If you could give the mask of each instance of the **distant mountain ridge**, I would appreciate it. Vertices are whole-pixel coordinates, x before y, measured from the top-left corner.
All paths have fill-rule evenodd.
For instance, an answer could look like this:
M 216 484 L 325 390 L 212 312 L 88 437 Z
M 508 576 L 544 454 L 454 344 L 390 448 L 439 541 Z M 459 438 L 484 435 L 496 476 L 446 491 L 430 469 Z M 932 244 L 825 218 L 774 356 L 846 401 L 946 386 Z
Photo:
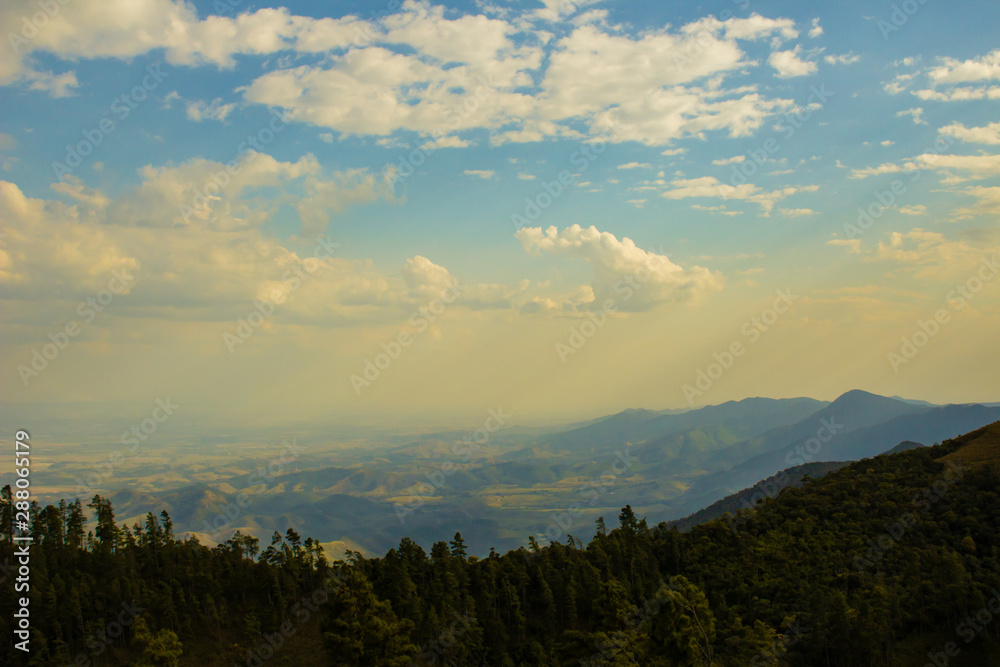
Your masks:
M 230 468 L 233 473 L 212 478 L 176 476 L 176 486 L 151 493 L 147 483 L 134 484 L 116 470 L 116 487 L 102 490 L 130 525 L 150 511 L 169 510 L 179 532 L 193 532 L 208 543 L 225 541 L 236 529 L 263 538 L 294 525 L 325 543 L 342 542 L 369 553 L 383 552 L 405 535 L 424 541 L 450 526 L 466 535 L 471 553 L 485 554 L 491 546 L 506 550 L 526 543 L 528 536 L 561 540 L 592 535 L 597 516 L 613 521 L 623 497 L 651 520 L 677 519 L 694 514 L 704 518 L 733 503 L 743 491 L 758 489 L 781 470 L 796 485 L 803 474 L 817 476 L 845 462 L 939 442 L 1000 419 L 1000 405 L 960 404 L 941 406 L 851 390 L 831 402 L 805 398 L 778 399 L 752 398 L 683 411 L 627 410 L 590 421 L 511 437 L 502 429 L 470 458 L 454 450 L 467 431 L 448 431 L 393 440 L 347 457 L 336 450 L 328 454 L 315 450 L 266 479 L 252 473 L 263 461 Z M 79 468 L 55 465 L 35 473 L 38 486 L 72 489 Z M 155 475 L 163 473 L 158 464 L 149 466 Z
M 680 509 L 695 511 L 788 467 L 809 462 L 849 461 L 875 456 L 904 441 L 935 443 L 975 429 L 1000 418 L 1000 407 L 988 407 L 980 404 L 937 406 L 928 407 L 920 404 L 885 397 L 854 389 L 815 413 L 794 425 L 775 428 L 752 440 L 739 443 L 718 454 L 727 458 L 731 467 L 704 476 L 693 483 Z M 822 433 L 825 422 L 827 433 Z

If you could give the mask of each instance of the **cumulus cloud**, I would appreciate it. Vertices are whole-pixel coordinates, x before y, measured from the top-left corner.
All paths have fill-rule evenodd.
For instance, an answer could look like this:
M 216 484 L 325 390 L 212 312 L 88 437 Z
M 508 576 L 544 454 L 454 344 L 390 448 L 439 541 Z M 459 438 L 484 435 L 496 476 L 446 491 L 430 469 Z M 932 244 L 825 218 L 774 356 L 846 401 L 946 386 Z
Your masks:
M 960 123 L 956 122 L 941 128 L 939 131 L 941 134 L 953 136 L 961 141 L 969 143 L 976 143 L 994 145 L 1000 144 L 1000 122 L 994 122 L 982 127 L 967 127 Z
M 1000 86 L 988 83 L 1000 79 L 1000 48 L 983 55 L 965 60 L 947 57 L 939 58 L 938 64 L 911 72 L 896 75 L 893 80 L 885 84 L 885 89 L 892 94 L 899 93 L 911 86 L 930 86 L 911 90 L 912 94 L 922 100 L 948 102 L 988 99 L 1000 99 Z M 898 64 L 913 66 L 917 64 L 917 59 L 905 59 Z
M 768 59 L 768 62 L 776 72 L 777 78 L 789 78 L 805 76 L 815 73 L 818 69 L 817 65 L 813 62 L 802 60 L 799 56 L 802 47 L 798 46 L 794 50 L 772 52 Z
M 965 101 L 987 99 L 1000 99 L 1000 86 L 982 86 L 978 87 L 957 87 L 942 91 L 927 89 L 913 91 L 913 94 L 921 99 L 931 101 Z
M 421 147 L 425 150 L 434 150 L 444 148 L 465 148 L 474 144 L 469 140 L 465 140 L 455 136 L 441 136 L 425 143 Z
M 941 63 L 928 71 L 929 78 L 936 83 L 964 83 L 996 79 L 1000 79 L 1000 48 L 987 54 L 964 61 L 947 57 L 941 59 Z
M 798 36 L 792 19 L 751 16 L 720 21 L 710 16 L 676 28 L 668 26 L 633 34 L 605 25 L 601 13 L 567 25 L 559 38 L 537 23 L 575 17 L 590 1 L 546 0 L 542 9 L 518 16 L 511 11 L 456 15 L 425 0 L 405 0 L 399 10 L 373 22 L 349 15 L 336 19 L 295 16 L 286 9 L 265 8 L 232 16 L 199 17 L 192 5 L 176 0 L 141 0 L 120 11 L 104 3 L 79 0 L 64 6 L 23 50 L 0 66 L 0 84 L 25 81 L 54 95 L 69 95 L 77 84 L 74 73 L 41 75 L 30 68 L 35 54 L 44 52 L 66 60 L 107 57 L 125 59 L 162 49 L 169 65 L 234 67 L 239 57 L 279 54 L 324 55 L 297 66 L 286 56 L 264 63 L 269 69 L 241 89 L 246 102 L 280 108 L 289 121 L 308 123 L 347 135 L 387 136 L 399 131 L 412 131 L 439 141 L 473 129 L 489 131 L 491 143 L 534 142 L 558 136 L 579 137 L 581 120 L 592 137 L 616 128 L 610 139 L 660 145 L 682 137 L 722 130 L 736 137 L 753 133 L 767 117 L 794 109 L 792 100 L 769 97 L 752 86 L 726 87 L 724 77 L 758 65 L 741 50 L 740 42 L 772 39 L 776 45 Z M 215 101 L 188 104 L 190 118 L 223 120 L 233 107 Z M 788 51 L 776 60 L 787 75 L 816 68 Z M 0 16 L 17 21 L 29 8 L 28 0 L 5 3 Z M 471 145 L 465 137 L 452 148 Z
M 234 176 L 231 184 L 186 224 L 180 211 L 214 174 L 224 171 L 225 165 L 199 160 L 172 167 L 144 168 L 141 184 L 112 198 L 71 176 L 51 187 L 70 202 L 28 197 L 15 184 L 0 180 L 0 214 L 6 234 L 0 292 L 8 300 L 35 300 L 84 298 L 105 287 L 114 270 L 135 273 L 136 279 L 122 309 L 135 308 L 148 315 L 172 319 L 229 319 L 278 284 L 287 284 L 287 274 L 301 265 L 315 244 L 302 238 L 282 241 L 261 232 L 279 204 L 320 198 L 326 210 L 380 197 L 368 182 L 353 175 L 324 172 L 310 157 L 287 164 L 261 154 Z M 412 270 L 413 281 L 390 280 L 365 261 L 328 257 L 318 261 L 315 271 L 296 294 L 296 298 L 312 304 L 314 316 L 305 310 L 299 315 L 329 322 L 370 320 L 388 307 L 404 308 L 416 303 L 432 272 Z M 256 183 L 265 183 L 285 192 L 273 201 L 262 201 L 246 193 Z M 339 195 L 313 188 L 319 182 L 339 182 Z
M 179 165 L 142 168 L 140 184 L 113 197 L 71 175 L 53 186 L 54 199 L 30 198 L 13 183 L 0 180 L 0 218 L 5 236 L 0 251 L 0 297 L 20 303 L 19 314 L 30 319 L 51 306 L 51 299 L 80 300 L 103 289 L 115 271 L 136 276 L 128 295 L 115 311 L 151 319 L 226 321 L 245 316 L 254 299 L 280 302 L 281 323 L 342 326 L 399 323 L 454 285 L 461 286 L 455 305 L 471 310 L 493 309 L 534 313 L 578 310 L 615 286 L 609 277 L 612 271 L 638 271 L 644 264 L 653 272 L 647 288 L 629 307 L 642 310 L 657 301 L 686 300 L 715 287 L 721 279 L 698 266 L 687 270 L 637 249 L 627 238 L 620 243 L 608 234 L 588 251 L 581 239 L 578 257 L 590 252 L 597 277 L 593 286 L 580 286 L 565 294 L 523 279 L 509 284 L 465 282 L 425 255 L 414 255 L 398 267 L 378 268 L 372 260 L 342 257 L 332 237 L 321 234 L 325 224 L 305 233 L 307 221 L 331 216 L 350 207 L 392 197 L 382 181 L 363 170 L 327 171 L 311 155 L 289 163 L 261 153 L 202 205 L 192 202 L 226 165 L 198 159 Z M 303 234 L 278 239 L 265 231 L 280 206 L 292 206 L 303 221 Z M 278 191 L 273 198 L 259 198 L 254 193 L 262 183 Z M 181 209 L 191 205 L 195 211 L 187 221 Z
M 646 311 L 661 303 L 688 301 L 720 288 L 723 282 L 721 275 L 699 266 L 684 268 L 672 262 L 665 255 L 640 249 L 627 236 L 619 240 L 610 232 L 601 232 L 593 226 L 585 228 L 575 224 L 560 231 L 554 225 L 544 230 L 540 227 L 519 229 L 515 234 L 527 251 L 571 258 L 586 261 L 595 272 L 592 288 L 594 304 L 602 304 L 608 298 L 614 299 L 621 310 L 631 312 Z M 623 285 L 629 285 L 627 278 L 640 285 L 626 300 Z

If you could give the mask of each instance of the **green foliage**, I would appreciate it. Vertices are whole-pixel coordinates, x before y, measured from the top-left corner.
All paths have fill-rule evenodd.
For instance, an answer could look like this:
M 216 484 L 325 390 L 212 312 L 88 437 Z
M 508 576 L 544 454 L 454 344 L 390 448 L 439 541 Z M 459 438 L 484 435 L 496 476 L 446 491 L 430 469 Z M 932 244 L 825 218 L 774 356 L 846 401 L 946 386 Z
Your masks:
M 650 529 L 628 506 L 622 508 L 617 529 L 608 531 L 600 520 L 596 537 L 585 547 L 572 540 L 478 558 L 469 556 L 462 535 L 433 544 L 429 553 L 408 538 L 379 559 L 351 553 L 348 562 L 328 563 L 318 542 L 291 531 L 275 532 L 266 550 L 255 537 L 239 534 L 212 549 L 174 537 L 169 514 L 150 514 L 131 528 L 115 525 L 112 504 L 97 495 L 88 504 L 97 523 L 92 538 L 84 537 L 85 519 L 80 501 L 32 509 L 32 664 L 72 664 L 80 654 L 96 665 L 244 665 L 250 655 L 274 654 L 267 664 L 394 665 L 800 665 L 889 665 L 913 644 L 956 640 L 954 629 L 985 606 L 1000 587 L 1000 480 L 996 466 L 986 465 L 951 476 L 938 459 L 958 449 L 957 442 L 938 446 L 869 459 L 785 490 L 756 509 L 700 525 L 685 534 L 664 523 Z M 8 586 L 0 594 L 0 631 L 10 637 L 13 599 Z M 993 625 L 974 638 L 985 652 L 996 649 L 999 627 Z M 8 643 L 0 646 L 0 664 L 28 664 Z M 9 534 L 0 534 L 0 562 L 12 562 L 14 548 Z M 0 493 L 0 516 L 10 516 L 11 491 Z

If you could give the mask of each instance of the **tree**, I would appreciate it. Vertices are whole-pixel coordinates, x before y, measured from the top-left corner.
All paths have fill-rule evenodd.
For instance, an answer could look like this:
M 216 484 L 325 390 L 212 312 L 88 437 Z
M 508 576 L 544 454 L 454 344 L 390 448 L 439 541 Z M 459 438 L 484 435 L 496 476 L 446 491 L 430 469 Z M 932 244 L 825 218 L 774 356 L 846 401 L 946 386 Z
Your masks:
M 345 567 L 342 572 L 343 580 L 328 602 L 322 628 L 324 646 L 333 665 L 364 667 L 404 667 L 410 664 L 417 655 L 418 649 L 409 638 L 414 625 L 409 619 L 399 620 L 388 602 L 381 600 L 375 595 L 371 583 L 357 567 Z
M 467 556 L 466 544 L 462 537 L 460 532 L 456 532 L 453 540 L 450 544 L 451 548 L 451 555 L 465 559 Z
M 176 667 L 183 652 L 183 647 L 176 634 L 168 629 L 161 629 L 155 635 L 151 633 L 143 617 L 139 616 L 136 620 L 133 635 L 135 641 L 143 647 L 143 653 L 135 664 L 139 667 Z

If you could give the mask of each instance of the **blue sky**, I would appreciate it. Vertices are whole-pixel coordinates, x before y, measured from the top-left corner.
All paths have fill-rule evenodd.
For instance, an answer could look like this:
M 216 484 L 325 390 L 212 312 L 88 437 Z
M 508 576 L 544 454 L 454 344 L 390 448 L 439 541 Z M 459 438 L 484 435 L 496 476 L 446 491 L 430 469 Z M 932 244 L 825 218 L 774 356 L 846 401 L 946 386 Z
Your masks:
M 6 52 L 0 70 L 0 213 L 4 229 L 0 298 L 5 300 L 3 365 L 20 402 L 112 401 L 173 391 L 229 410 L 288 415 L 468 415 L 504 402 L 528 418 L 584 416 L 626 407 L 671 407 L 757 395 L 833 395 L 854 387 L 937 400 L 996 400 L 998 307 L 995 283 L 984 277 L 999 244 L 1000 50 L 996 2 L 940 3 L 647 2 L 299 3 L 275 5 L 157 0 L 103 3 L 75 0 L 41 11 L 36 3 L 8 2 L 0 12 Z M 686 390 L 773 300 L 775 290 L 791 288 L 802 295 L 752 349 L 697 396 Z M 103 290 L 112 270 L 135 269 L 138 278 L 40 372 L 29 361 L 74 316 L 78 302 Z M 362 372 L 413 316 L 457 280 L 467 288 L 375 381 Z M 608 324 L 567 358 L 559 346 L 609 297 L 618 301 Z M 300 288 L 285 277 L 308 257 L 319 236 L 340 246 Z M 235 347 L 225 337 L 275 288 L 283 301 Z M 954 315 L 912 358 L 898 359 L 920 324 L 942 309 Z M 976 276 L 985 262 L 979 289 L 958 308 L 950 293 Z M 615 287 L 623 276 L 650 275 L 628 300 Z M 215 194 L 200 196 L 227 164 L 237 165 Z M 212 369 L 209 379 L 186 380 L 180 368 Z M 868 228 L 858 229 L 859 207 L 877 213 Z M 257 136 L 260 150 L 246 152 L 246 137 Z

